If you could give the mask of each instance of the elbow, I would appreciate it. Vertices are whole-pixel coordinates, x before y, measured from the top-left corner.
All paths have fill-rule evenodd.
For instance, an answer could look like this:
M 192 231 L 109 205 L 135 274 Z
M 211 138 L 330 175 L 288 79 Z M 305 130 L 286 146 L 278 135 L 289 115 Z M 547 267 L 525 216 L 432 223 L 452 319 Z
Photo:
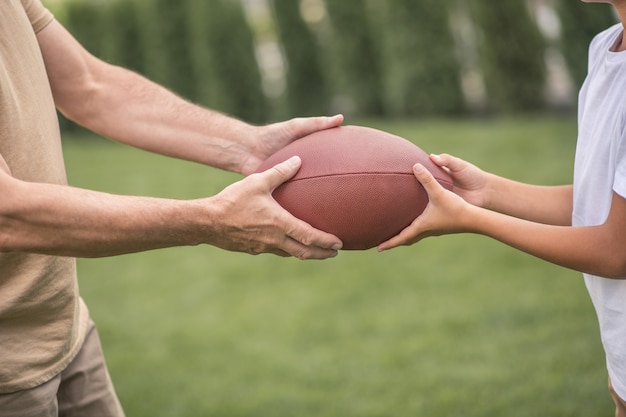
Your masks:
M 97 113 L 94 104 L 97 100 L 99 86 L 93 80 L 84 80 L 70 91 L 55 94 L 55 104 L 57 108 L 65 117 L 82 126 L 89 127 Z
M 24 206 L 19 203 L 25 200 L 19 196 L 29 195 L 30 191 L 20 186 L 21 183 L 9 175 L 2 174 L 0 170 L 0 195 L 4 195 L 0 202 L 0 253 L 16 252 L 25 250 L 25 244 L 28 239 L 25 225 L 21 220 Z
M 11 198 L 11 192 L 6 189 L 2 190 L 6 192 L 7 198 L 0 202 L 0 253 L 5 253 L 23 251 L 25 248 L 25 243 L 28 238 L 25 225 L 20 219 L 19 209 L 14 202 L 17 199 Z
M 610 278 L 619 279 L 625 279 L 626 281 L 626 259 L 623 259 L 621 263 L 614 268 L 610 277 Z
M 618 254 L 614 253 L 602 262 L 602 264 L 599 269 L 595 274 L 604 278 L 626 280 L 626 253 L 622 254 Z
M 13 240 L 12 223 L 10 213 L 10 207 L 8 203 L 10 199 L 10 188 L 3 186 L 5 181 L 12 177 L 9 175 L 0 175 L 0 191 L 4 194 L 4 198 L 0 202 L 0 253 L 4 253 L 13 251 L 11 241 Z M 5 162 L 6 169 L 9 169 Z M 4 172 L 8 174 L 8 171 L 4 170 Z M 3 163 L 5 161 L 0 158 Z
M 104 81 L 106 77 L 107 72 L 111 71 L 112 66 L 103 62 L 93 58 L 88 64 L 84 70 L 69 83 L 59 83 L 53 87 L 53 95 L 57 109 L 67 118 L 89 129 L 95 123 L 102 112 L 107 94 L 107 87 Z
M 18 243 L 18 234 L 15 230 L 15 228 L 10 224 L 14 223 L 11 220 L 0 214 L 0 253 L 6 253 L 15 252 L 19 250 Z

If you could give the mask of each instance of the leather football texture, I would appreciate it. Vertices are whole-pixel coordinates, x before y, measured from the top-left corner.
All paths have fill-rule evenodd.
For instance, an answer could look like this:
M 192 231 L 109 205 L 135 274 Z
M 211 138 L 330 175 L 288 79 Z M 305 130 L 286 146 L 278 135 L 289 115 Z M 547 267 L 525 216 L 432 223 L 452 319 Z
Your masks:
M 452 180 L 447 172 L 433 163 L 422 149 L 406 139 L 380 130 L 359 126 L 342 126 L 317 132 L 293 142 L 265 160 L 256 172 L 263 171 L 296 155 L 302 159 L 302 166 L 295 176 L 274 190 L 273 196 L 278 203 L 293 215 L 318 229 L 335 235 L 342 240 L 344 250 L 362 250 L 371 248 L 396 235 L 423 212 L 428 202 L 427 193 L 414 176 L 412 168 L 418 162 L 424 165 L 443 187 L 452 189 Z

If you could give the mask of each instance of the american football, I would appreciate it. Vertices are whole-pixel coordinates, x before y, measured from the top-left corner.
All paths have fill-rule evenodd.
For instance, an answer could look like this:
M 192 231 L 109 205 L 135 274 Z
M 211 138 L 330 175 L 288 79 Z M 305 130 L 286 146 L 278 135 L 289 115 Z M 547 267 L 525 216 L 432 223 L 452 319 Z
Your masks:
M 344 126 L 317 132 L 293 142 L 264 161 L 257 171 L 263 171 L 296 155 L 302 159 L 302 166 L 294 177 L 280 186 L 272 194 L 278 203 L 296 217 L 318 229 L 335 235 L 341 239 L 345 250 L 362 250 L 371 248 L 396 235 L 422 213 L 428 202 L 427 194 L 412 172 L 412 167 L 417 163 L 423 164 L 445 188 L 452 189 L 452 182 L 448 173 L 433 163 L 426 152 L 404 138 L 376 129 L 358 126 Z

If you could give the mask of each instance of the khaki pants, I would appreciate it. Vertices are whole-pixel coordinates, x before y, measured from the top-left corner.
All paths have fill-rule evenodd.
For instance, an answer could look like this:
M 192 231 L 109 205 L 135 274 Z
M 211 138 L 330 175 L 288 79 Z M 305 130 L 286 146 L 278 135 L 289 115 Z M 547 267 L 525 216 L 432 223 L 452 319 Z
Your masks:
M 626 401 L 619 397 L 614 390 L 611 382 L 609 379 L 609 389 L 616 405 L 616 408 L 615 417 L 626 417 Z
M 51 380 L 35 388 L 14 393 L 0 395 L 0 416 L 6 417 L 124 417 L 124 413 L 121 407 L 114 390 L 107 370 L 98 334 L 92 321 L 89 326 L 84 344 L 77 356 L 63 372 Z

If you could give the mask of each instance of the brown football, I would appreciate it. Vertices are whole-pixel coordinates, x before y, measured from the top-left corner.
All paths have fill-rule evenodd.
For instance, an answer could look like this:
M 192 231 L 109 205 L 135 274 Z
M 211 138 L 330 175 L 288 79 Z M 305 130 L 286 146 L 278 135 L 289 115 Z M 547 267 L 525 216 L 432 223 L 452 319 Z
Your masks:
M 341 239 L 345 250 L 359 250 L 371 248 L 396 235 L 422 213 L 428 202 L 428 195 L 413 174 L 412 167 L 419 162 L 429 170 L 441 185 L 448 189 L 452 189 L 452 182 L 448 173 L 433 163 L 422 149 L 405 139 L 379 130 L 358 126 L 344 126 L 317 132 L 295 141 L 268 158 L 257 171 L 263 171 L 295 155 L 301 158 L 302 166 L 294 177 L 280 186 L 272 194 L 278 203 L 296 217 L 318 229 L 335 235 Z

